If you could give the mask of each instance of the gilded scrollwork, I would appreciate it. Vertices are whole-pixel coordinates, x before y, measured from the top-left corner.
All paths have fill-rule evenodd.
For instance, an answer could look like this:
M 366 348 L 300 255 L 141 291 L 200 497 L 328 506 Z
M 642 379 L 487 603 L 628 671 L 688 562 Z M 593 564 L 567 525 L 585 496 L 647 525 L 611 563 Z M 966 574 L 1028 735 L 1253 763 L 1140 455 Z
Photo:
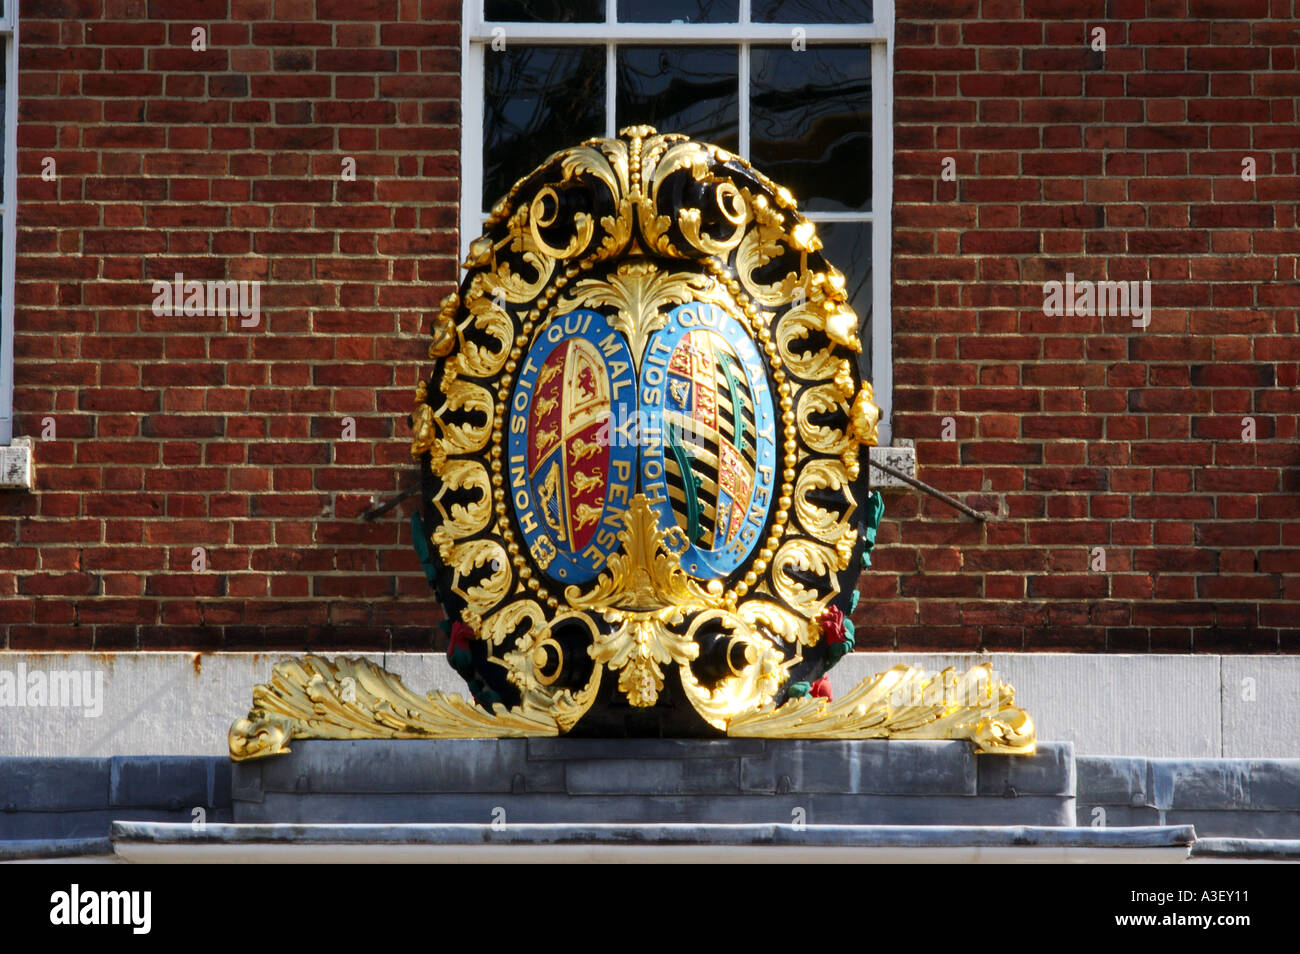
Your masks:
M 739 604 L 736 613 L 744 622 L 757 631 L 770 633 L 786 643 L 808 646 L 815 646 L 820 638 L 820 630 L 807 619 L 772 601 L 756 597 Z
M 439 472 L 441 486 L 432 501 L 447 526 L 455 537 L 468 537 L 486 528 L 491 517 L 491 491 L 490 480 L 486 467 L 476 461 L 460 458 L 454 458 L 445 462 Z M 462 498 L 454 501 L 448 499 L 453 496 Z
M 513 648 L 502 656 L 501 662 L 507 671 L 507 679 L 520 690 L 522 707 L 526 710 L 545 712 L 555 719 L 561 731 L 570 730 L 592 706 L 599 688 L 603 667 L 594 664 L 585 684 L 576 689 L 560 682 L 566 664 L 564 647 L 549 635 L 553 625 L 560 625 L 571 619 L 581 621 L 593 637 L 599 632 L 585 613 L 567 613 L 553 621 L 548 621 L 542 608 L 533 601 L 522 601 L 523 607 L 517 610 L 519 603 L 507 607 L 485 623 L 485 633 L 498 644 L 525 621 L 530 624 L 513 643 Z
M 514 337 L 513 319 L 501 305 L 502 297 L 479 295 L 469 299 L 466 304 L 467 316 L 458 328 L 459 346 L 454 365 L 461 374 L 476 377 L 490 377 L 499 373 L 506 362 Z M 473 338 L 472 331 L 480 333 L 495 342 L 496 348 L 486 348 Z
M 773 209 L 763 196 L 755 198 L 751 204 L 753 215 L 753 226 L 745 235 L 737 248 L 735 266 L 738 278 L 747 293 L 763 307 L 773 309 L 789 307 L 798 294 L 804 301 L 813 300 L 815 296 L 809 294 L 812 278 L 806 267 L 806 255 L 794 251 L 794 240 L 786 228 L 784 216 Z M 800 268 L 789 271 L 775 282 L 764 282 L 757 276 L 760 271 L 768 268 L 774 261 L 792 258 L 800 264 Z
M 833 346 L 813 347 L 807 342 L 813 333 L 826 330 L 825 316 L 818 307 L 805 301 L 784 312 L 777 326 L 776 337 L 780 355 L 794 373 L 807 380 L 823 379 L 835 375 L 839 359 L 835 356 Z
M 527 623 L 527 628 L 523 631 L 523 635 L 530 638 L 535 634 L 543 632 L 549 627 L 549 618 L 543 607 L 532 599 L 523 599 L 511 603 L 503 607 L 485 619 L 478 635 L 492 647 L 500 646 L 507 637 L 519 631 L 521 626 Z
M 836 574 L 841 567 L 841 555 L 834 549 L 807 539 L 791 539 L 782 544 L 774 559 L 772 577 L 776 594 L 783 602 L 808 619 L 812 619 L 819 615 L 829 601 L 840 590 Z
M 690 703 L 706 722 L 718 729 L 724 729 L 737 714 L 770 704 L 788 677 L 788 669 L 794 658 L 788 660 L 781 649 L 737 613 L 724 610 L 709 610 L 695 615 L 686 634 L 693 641 L 704 628 L 720 625 L 729 634 L 733 648 L 728 655 L 740 655 L 744 662 L 739 665 L 731 664 L 727 673 L 711 687 L 703 686 L 687 664 L 679 668 L 682 685 Z
M 507 595 L 512 579 L 510 564 L 505 549 L 497 541 L 477 538 L 455 542 L 445 561 L 453 571 L 452 590 L 464 599 L 467 605 L 466 613 L 473 615 L 480 628 L 483 616 L 499 604 Z
M 809 449 L 817 453 L 841 455 L 849 445 L 847 426 L 849 408 L 844 397 L 835 383 L 813 385 L 804 390 L 797 405 L 796 416 L 800 438 Z M 836 427 L 829 424 L 819 424 L 815 416 L 844 417 L 845 427 Z
M 480 385 L 462 378 L 449 366 L 443 374 L 444 403 L 433 415 L 442 432 L 442 447 L 446 454 L 467 454 L 479 451 L 486 447 L 494 418 L 494 405 L 489 391 Z
M 841 461 L 826 459 L 812 459 L 801 470 L 795 487 L 794 512 L 803 530 L 825 543 L 837 545 L 851 527 L 851 517 L 855 508 L 849 474 Z M 819 504 L 816 496 L 818 492 L 825 492 L 844 501 L 843 509 L 829 510 Z

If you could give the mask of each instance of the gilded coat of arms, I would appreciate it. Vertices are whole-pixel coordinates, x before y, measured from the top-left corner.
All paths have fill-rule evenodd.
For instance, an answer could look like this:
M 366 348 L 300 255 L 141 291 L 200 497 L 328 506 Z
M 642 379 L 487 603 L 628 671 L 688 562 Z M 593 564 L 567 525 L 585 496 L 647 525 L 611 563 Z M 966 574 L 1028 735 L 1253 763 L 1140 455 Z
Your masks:
M 969 738 L 985 751 L 1032 752 L 1034 725 L 984 663 L 961 676 L 896 666 L 833 702 L 809 689 L 852 646 L 856 585 L 881 507 L 868 485 L 863 448 L 875 443 L 879 412 L 859 368 L 859 323 L 837 272 L 791 194 L 721 147 L 633 126 L 612 139 L 593 139 L 551 156 L 498 202 L 470 250 L 460 291 L 447 297 L 433 329 L 433 374 L 417 388 L 411 452 L 420 465 L 424 506 L 413 520 L 413 541 L 449 622 L 451 660 L 473 696 L 410 693 L 398 678 L 364 660 L 307 659 L 279 664 L 272 683 L 254 689 L 254 710 L 231 729 L 231 755 L 246 759 L 286 751 L 290 738 L 588 735 Z
M 875 440 L 876 408 L 858 369 L 858 321 L 845 299 L 845 278 L 821 255 L 821 243 L 789 193 L 722 148 L 636 126 L 554 155 L 501 199 L 471 251 L 461 292 L 445 301 L 430 354 L 441 362 L 418 398 L 413 452 L 426 463 L 427 532 L 438 563 L 437 589 L 450 617 L 466 625 L 464 674 L 490 701 L 552 712 L 562 729 L 621 733 L 632 725 L 670 734 L 720 733 L 737 714 L 782 703 L 791 688 L 822 676 L 831 646 L 822 624 L 852 612 L 866 483 L 858 451 Z

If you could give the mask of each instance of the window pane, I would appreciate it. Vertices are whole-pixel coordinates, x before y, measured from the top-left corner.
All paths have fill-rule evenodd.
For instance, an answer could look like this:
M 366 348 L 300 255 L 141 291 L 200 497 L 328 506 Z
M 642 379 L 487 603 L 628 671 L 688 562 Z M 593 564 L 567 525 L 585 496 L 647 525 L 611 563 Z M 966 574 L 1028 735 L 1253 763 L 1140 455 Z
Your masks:
M 873 23 L 872 0 L 780 0 L 752 0 L 752 22 L 805 23 Z
M 486 50 L 483 163 L 483 209 L 488 209 L 519 179 L 556 151 L 593 136 L 605 134 L 605 49 L 599 46 L 508 46 L 504 52 Z
M 683 133 L 734 151 L 738 148 L 738 50 L 734 47 L 664 47 L 620 46 L 617 51 L 617 98 L 616 115 L 618 128 L 638 124 L 650 124 L 662 133 Z
M 487 21 L 530 22 L 601 22 L 605 20 L 605 0 L 485 0 L 485 17 Z
M 751 56 L 751 162 L 774 180 L 791 189 L 803 210 L 869 210 L 871 206 L 871 52 L 865 47 L 813 47 L 797 52 L 785 47 L 753 48 Z
M 734 23 L 738 21 L 739 0 L 620 0 L 617 12 L 620 22 L 640 22 L 669 23 L 677 21 L 688 23 Z
M 858 361 L 864 377 L 870 379 L 871 371 L 872 258 L 871 251 L 872 227 L 870 222 L 816 222 L 817 233 L 823 244 L 822 252 L 828 262 L 845 275 L 848 299 L 859 320 L 859 331 L 863 349 Z

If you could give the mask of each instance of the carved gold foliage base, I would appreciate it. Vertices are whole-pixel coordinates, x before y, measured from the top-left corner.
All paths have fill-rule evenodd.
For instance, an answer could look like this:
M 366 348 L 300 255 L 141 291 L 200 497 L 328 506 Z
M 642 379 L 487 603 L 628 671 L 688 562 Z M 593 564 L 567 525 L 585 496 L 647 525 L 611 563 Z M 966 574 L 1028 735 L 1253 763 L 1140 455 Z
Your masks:
M 1014 705 L 1014 688 L 992 677 L 991 663 L 976 665 L 959 677 L 952 667 L 934 675 L 903 664 L 865 680 L 844 696 L 831 702 L 820 698 L 791 699 L 778 708 L 744 714 L 731 720 L 727 727 L 728 736 L 774 738 L 970 740 L 981 753 L 1032 755 L 1036 745 L 1036 730 L 1030 715 Z
M 555 719 L 546 712 L 507 708 L 499 703 L 492 714 L 458 695 L 434 692 L 422 697 L 408 690 L 397 676 L 362 658 L 338 658 L 332 662 L 311 654 L 301 659 L 287 659 L 275 664 L 270 682 L 253 688 L 253 710 L 232 725 L 228 737 L 231 759 L 238 761 L 286 753 L 291 739 L 411 739 L 555 736 L 560 731 Z
M 327 659 L 312 655 L 276 663 L 270 682 L 253 688 L 253 710 L 232 725 L 228 737 L 231 759 L 239 761 L 287 753 L 292 739 L 458 739 L 557 736 L 559 723 L 547 711 L 496 705 L 492 714 L 458 695 L 434 692 L 422 697 L 408 690 L 397 676 L 362 658 Z M 990 664 L 984 663 L 959 676 L 950 668 L 935 675 L 903 664 L 868 679 L 834 702 L 819 698 L 791 699 L 777 709 L 764 709 L 735 716 L 725 723 L 728 737 L 820 739 L 909 739 L 970 740 L 981 753 L 1033 755 L 1037 735 L 1031 716 L 1014 705 L 1013 687 L 993 678 Z

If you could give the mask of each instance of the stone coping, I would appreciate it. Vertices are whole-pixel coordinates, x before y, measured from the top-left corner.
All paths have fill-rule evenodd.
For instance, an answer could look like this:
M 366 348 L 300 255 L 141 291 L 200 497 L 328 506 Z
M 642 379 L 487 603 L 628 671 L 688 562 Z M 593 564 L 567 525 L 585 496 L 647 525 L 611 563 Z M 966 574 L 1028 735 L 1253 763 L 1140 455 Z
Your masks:
M 110 837 L 95 838 L 33 839 L 0 841 L 0 862 L 53 859 L 111 855 L 114 851 Z
M 1128 847 L 1137 848 L 1191 846 L 1196 840 L 1192 826 L 1128 828 L 1071 828 L 1044 826 L 809 825 L 801 827 L 777 824 L 512 824 L 499 828 L 486 824 L 209 824 L 200 829 L 177 823 L 113 822 L 112 841 L 178 845 L 261 844 L 490 845 L 558 845 L 597 844 L 861 847 Z
M 1300 839 L 1205 838 L 1197 840 L 1192 847 L 1192 858 L 1300 862 Z

